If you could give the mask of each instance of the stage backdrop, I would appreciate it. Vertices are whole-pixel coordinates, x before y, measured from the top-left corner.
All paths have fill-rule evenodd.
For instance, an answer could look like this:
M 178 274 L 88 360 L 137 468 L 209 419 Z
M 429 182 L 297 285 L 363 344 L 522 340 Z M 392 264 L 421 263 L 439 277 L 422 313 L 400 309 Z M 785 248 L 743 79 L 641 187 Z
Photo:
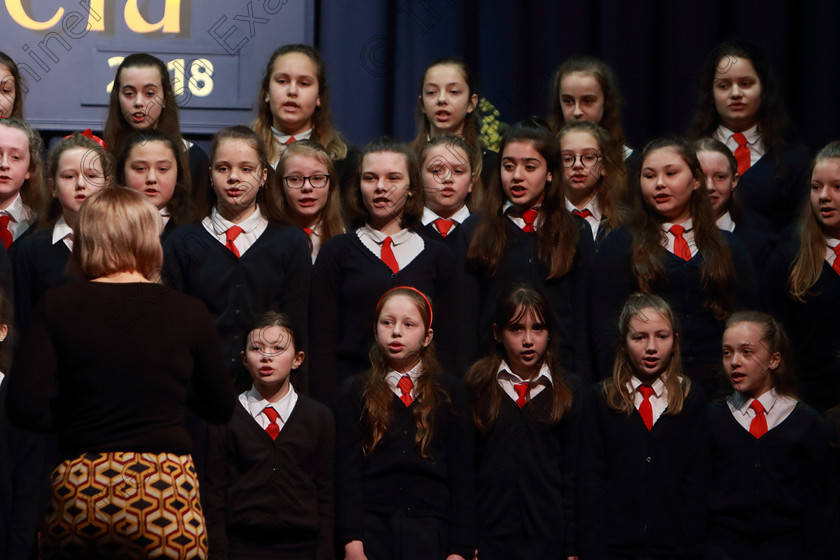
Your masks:
M 0 7 L 0 49 L 17 62 L 24 81 L 26 119 L 40 130 L 103 129 L 115 69 L 126 55 L 133 52 L 147 52 L 165 61 L 169 69 L 180 111 L 181 129 L 186 134 L 211 134 L 223 126 L 249 123 L 253 117 L 258 88 L 268 56 L 277 47 L 285 43 L 314 42 L 315 0 L 6 0 Z

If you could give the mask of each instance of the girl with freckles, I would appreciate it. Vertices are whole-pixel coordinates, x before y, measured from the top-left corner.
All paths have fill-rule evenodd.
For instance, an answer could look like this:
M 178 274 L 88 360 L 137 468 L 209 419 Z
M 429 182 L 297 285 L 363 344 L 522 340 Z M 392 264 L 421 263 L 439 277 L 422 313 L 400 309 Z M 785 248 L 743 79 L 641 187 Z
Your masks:
M 779 323 L 769 315 L 754 311 L 736 312 L 728 321 L 722 342 L 724 371 L 735 392 L 710 406 L 713 470 L 707 558 L 721 560 L 757 560 L 799 558 L 827 559 L 833 557 L 829 552 L 827 537 L 836 509 L 838 475 L 831 457 L 828 432 L 817 412 L 797 399 L 787 336 Z
M 700 558 L 706 526 L 708 479 L 708 417 L 705 396 L 683 375 L 680 354 L 681 339 L 675 314 L 662 297 L 636 292 L 628 298 L 621 311 L 619 321 L 620 336 L 610 378 L 594 386 L 583 406 L 580 434 L 579 499 L 580 558 Z

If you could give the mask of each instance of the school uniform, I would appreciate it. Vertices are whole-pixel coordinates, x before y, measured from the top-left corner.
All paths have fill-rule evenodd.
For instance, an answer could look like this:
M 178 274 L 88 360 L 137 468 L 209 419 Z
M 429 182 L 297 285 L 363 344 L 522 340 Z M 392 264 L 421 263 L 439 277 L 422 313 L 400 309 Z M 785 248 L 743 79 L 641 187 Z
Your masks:
M 560 342 L 561 361 L 565 369 L 588 381 L 593 377 L 588 336 L 588 286 L 592 255 L 594 255 L 593 238 L 585 221 L 574 216 L 579 232 L 574 261 L 570 271 L 561 278 L 547 279 L 548 271 L 538 254 L 537 237 L 540 233 L 528 233 L 523 231 L 524 222 L 519 218 L 510 219 L 506 217 L 504 221 L 505 233 L 505 244 L 494 275 L 477 263 L 466 262 L 467 280 L 473 287 L 464 292 L 472 292 L 462 305 L 463 313 L 476 328 L 475 342 L 470 347 L 475 350 L 474 360 L 483 355 L 493 346 L 492 329 L 497 301 L 513 285 L 527 283 L 542 291 L 549 301 Z M 461 226 L 465 229 L 462 242 L 468 245 L 474 234 L 479 221 L 471 219 Z
M 724 215 L 717 219 L 716 223 L 719 229 L 731 232 L 741 240 L 750 256 L 757 275 L 760 275 L 763 269 L 773 252 L 773 244 L 769 236 L 742 225 L 735 224 L 728 210 Z
M 289 313 L 302 333 L 306 333 L 308 300 L 311 263 L 306 235 L 297 227 L 267 223 L 258 211 L 241 224 L 245 230 L 234 242 L 241 252 L 238 258 L 224 243 L 224 227 L 228 224 L 215 210 L 203 222 L 180 226 L 168 238 L 164 248 L 163 279 L 168 285 L 202 300 L 214 318 L 221 339 L 223 352 L 237 388 L 245 389 L 250 385 L 250 379 L 241 362 L 240 352 L 243 348 L 248 330 L 258 314 L 271 310 Z M 245 224 L 248 219 L 262 224 L 253 225 Z M 237 244 L 244 240 L 249 246 Z
M 374 341 L 374 327 L 377 303 L 386 291 L 399 286 L 412 286 L 429 296 L 434 312 L 433 326 L 436 340 L 446 340 L 456 316 L 452 300 L 453 254 L 441 243 L 424 242 L 421 236 L 406 229 L 390 237 L 394 240 L 393 248 L 400 270 L 395 273 L 380 258 L 381 246 L 386 236 L 366 226 L 334 237 L 322 246 L 313 269 L 310 305 L 311 347 L 318 350 L 310 355 L 311 395 L 333 407 L 338 389 L 345 379 L 370 367 L 368 354 Z M 447 365 L 453 360 L 442 351 L 440 357 Z
M 452 376 L 442 375 L 439 379 L 440 386 L 450 397 L 450 402 L 441 402 L 434 413 L 434 433 L 426 451 L 432 459 L 424 459 L 418 454 L 414 441 L 417 429 L 413 418 L 419 402 L 415 400 L 407 407 L 394 391 L 391 401 L 391 424 L 375 449 L 365 456 L 361 445 L 369 439 L 363 417 L 364 401 L 362 376 L 350 377 L 342 386 L 336 418 L 336 514 L 337 542 L 341 547 L 352 540 L 361 540 L 368 560 L 444 560 L 449 553 L 471 558 L 475 549 L 474 510 L 474 438 L 467 399 L 462 383 Z
M 519 397 L 513 385 L 524 381 L 510 371 L 508 364 L 502 361 L 496 374 L 497 386 L 492 389 L 501 391 L 498 416 L 487 432 L 477 431 L 476 454 L 476 514 L 479 536 L 479 557 L 483 560 L 531 560 L 564 558 L 577 553 L 576 481 L 580 399 L 582 384 L 575 375 L 566 375 L 565 380 L 574 393 L 572 409 L 555 425 L 547 425 L 540 421 L 550 415 L 554 389 L 550 369 L 545 364 L 527 390 L 527 400 L 521 408 L 516 402 Z M 484 411 L 490 395 L 474 395 L 470 397 Z
M 798 212 L 807 195 L 810 161 L 808 150 L 805 146 L 786 143 L 780 144 L 777 155 L 766 153 L 756 126 L 743 132 L 750 152 L 751 167 L 741 175 L 738 184 L 738 193 L 743 206 L 744 225 L 769 235 L 775 243 L 779 241 L 781 232 L 795 221 Z M 713 136 L 729 147 L 734 153 L 738 146 L 737 141 L 733 138 L 734 132 L 720 125 Z
M 799 239 L 793 238 L 779 246 L 764 269 L 762 291 L 768 311 L 784 325 L 792 345 L 796 375 L 802 399 L 809 405 L 822 412 L 840 403 L 840 321 L 837 314 L 840 309 L 840 275 L 830 267 L 836 258 L 832 250 L 826 244 L 826 256 L 831 262 L 824 260 L 819 278 L 803 302 L 796 301 L 790 294 L 788 283 L 791 268 L 799 250 Z M 829 240 L 832 244 L 837 244 L 839 240 Z
M 708 414 L 704 393 L 693 386 L 685 399 L 681 413 L 667 416 L 652 406 L 655 420 L 649 431 L 637 407 L 629 414 L 616 411 L 608 406 L 602 391 L 603 382 L 593 386 L 583 405 L 580 434 L 579 495 L 580 557 L 588 559 L 643 558 L 699 558 L 704 540 L 708 507 Z M 658 387 L 658 399 L 667 401 L 667 393 Z M 635 390 L 635 402 L 639 403 L 638 384 L 624 390 Z
M 665 234 L 666 243 L 665 254 L 660 257 L 664 272 L 663 277 L 654 281 L 651 291 L 667 301 L 678 318 L 683 371 L 694 381 L 700 383 L 707 394 L 715 395 L 719 392 L 720 378 L 720 342 L 724 328 L 724 321 L 716 318 L 705 305 L 709 295 L 701 275 L 702 256 L 693 241 L 691 230 L 686 230 L 685 235 L 692 253 L 691 259 L 687 261 L 672 253 L 675 239 L 671 233 Z M 618 335 L 617 318 L 627 298 L 640 288 L 632 268 L 633 236 L 629 229 L 621 226 L 612 232 L 600 247 L 593 266 L 590 306 L 592 317 L 592 338 L 598 375 L 603 379 L 611 376 Z M 759 304 L 757 282 L 750 258 L 742 243 L 732 233 L 720 232 L 730 253 L 735 275 L 729 294 L 734 309 L 755 309 Z
M 471 214 L 469 209 L 465 205 L 448 219 L 442 218 L 433 211 L 425 207 L 421 221 L 423 227 L 417 232 L 425 239 L 434 242 L 441 242 L 449 248 L 454 253 L 458 244 L 458 239 L 462 236 L 463 229 L 459 226 L 468 219 Z
M 707 558 L 713 560 L 786 560 L 794 558 L 822 559 L 834 558 L 827 546 L 829 526 L 836 511 L 836 473 L 830 452 L 828 431 L 814 410 L 790 397 L 782 396 L 771 390 L 758 398 L 766 412 L 767 432 L 758 439 L 750 433 L 749 427 L 756 414 L 750 406 L 752 399 L 735 392 L 724 401 L 713 402 L 709 408 L 712 439 L 711 451 L 713 468 Z
M 584 207 L 579 209 L 566 198 L 565 199 L 566 209 L 570 212 L 579 216 L 586 221 L 590 228 L 594 242 L 594 248 L 596 249 L 607 235 L 609 227 L 607 217 L 602 211 L 599 204 L 597 196 L 594 196 Z
M 335 425 L 332 413 L 323 405 L 295 392 L 293 386 L 275 407 L 279 416 L 276 420 L 279 432 L 274 440 L 266 430 L 271 420 L 262 412 L 269 404 L 254 387 L 241 394 L 231 422 L 225 426 L 212 426 L 210 434 L 210 453 L 208 472 L 208 506 L 206 512 L 211 551 L 214 558 L 275 558 L 328 560 L 334 557 L 333 538 L 334 521 L 333 484 Z
M 18 192 L 6 208 L 0 211 L 0 217 L 4 221 L 8 220 L 5 228 L 9 233 L 11 237 L 11 244 L 6 248 L 11 256 L 15 252 L 17 243 L 23 238 L 34 233 L 33 227 L 36 222 L 38 217 L 36 212 L 24 203 L 20 193 Z

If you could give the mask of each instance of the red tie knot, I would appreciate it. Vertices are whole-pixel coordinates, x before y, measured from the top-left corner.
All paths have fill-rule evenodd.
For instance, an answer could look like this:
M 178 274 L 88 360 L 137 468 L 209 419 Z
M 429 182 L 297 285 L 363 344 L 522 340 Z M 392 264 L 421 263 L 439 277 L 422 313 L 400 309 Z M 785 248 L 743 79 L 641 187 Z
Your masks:
M 270 422 L 275 423 L 279 417 L 279 415 L 273 407 L 269 406 L 263 409 L 263 413 L 269 418 Z
M 750 406 L 755 412 L 758 415 L 766 412 L 765 409 L 759 400 L 755 399 L 751 402 Z
M 651 386 L 645 385 L 640 385 L 638 389 L 639 391 L 642 395 L 645 400 L 649 400 L 649 399 L 654 393 L 654 391 Z
M 682 236 L 685 229 L 683 226 L 679 225 L 672 225 L 669 231 L 676 237 L 681 236 Z
M 591 210 L 587 209 L 580 210 L 578 209 L 573 209 L 572 212 L 575 215 L 585 218 L 592 216 Z
M 272 439 L 276 439 L 280 432 L 280 428 L 277 422 L 279 415 L 275 409 L 270 406 L 268 406 L 263 409 L 263 412 L 270 421 L 269 425 L 267 426 L 265 430 L 272 438 Z
M 740 148 L 741 147 L 746 147 L 748 143 L 747 139 L 743 133 L 738 132 L 734 134 L 733 133 L 733 138 Z
M 7 249 L 11 244 L 13 240 L 13 236 L 11 232 L 8 228 L 8 225 L 11 219 L 11 215 L 5 214 L 0 216 L 0 240 Z
M 303 230 L 308 236 L 311 236 L 313 232 L 313 229 L 309 227 L 304 227 Z
M 414 385 L 411 379 L 408 375 L 403 375 L 399 380 L 397 385 L 401 392 L 401 396 L 400 398 L 406 406 L 410 406 L 413 401 L 413 397 L 411 395 L 411 391 Z
M 288 145 L 293 143 L 297 141 L 296 140 L 294 136 L 290 136 L 285 143 L 285 145 Z
M 529 383 L 525 382 L 520 383 L 514 383 L 514 389 L 519 397 L 516 399 L 516 403 L 521 409 L 527 402 L 527 395 L 529 391 Z
M 525 232 L 530 233 L 535 231 L 534 226 L 535 221 L 538 215 L 538 211 L 534 209 L 529 209 L 522 212 L 521 217 L 525 223 L 523 230 Z
M 243 231 L 242 227 L 237 226 L 233 226 L 225 231 L 226 239 L 229 242 L 233 242 Z
M 441 236 L 446 237 L 448 234 L 454 223 L 451 219 L 439 218 L 435 220 L 435 224 Z

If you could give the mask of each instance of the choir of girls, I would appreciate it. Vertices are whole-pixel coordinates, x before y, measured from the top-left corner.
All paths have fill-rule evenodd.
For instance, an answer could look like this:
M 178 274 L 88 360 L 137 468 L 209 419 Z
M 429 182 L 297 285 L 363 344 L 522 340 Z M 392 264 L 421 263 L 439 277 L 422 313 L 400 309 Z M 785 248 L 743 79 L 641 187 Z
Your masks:
M 83 281 L 72 255 L 79 211 L 96 192 L 124 187 L 140 192 L 159 214 L 163 265 L 148 275 L 203 302 L 215 324 L 224 363 L 240 396 L 231 421 L 211 425 L 187 413 L 211 558 L 432 559 L 829 558 L 829 535 L 840 526 L 840 431 L 832 436 L 818 416 L 840 402 L 840 142 L 823 147 L 809 167 L 807 148 L 788 142 L 788 124 L 772 72 L 760 52 L 730 41 L 712 51 L 702 70 L 697 109 L 687 137 L 658 138 L 633 151 L 622 130 L 620 90 L 613 69 L 597 58 L 573 55 L 557 68 L 551 80 L 548 121 L 534 117 L 506 128 L 497 153 L 481 143 L 476 79 L 463 59 L 448 57 L 433 61 L 422 74 L 416 109 L 417 134 L 410 145 L 383 137 L 357 151 L 333 125 L 325 61 L 307 45 L 280 46 L 267 60 L 253 123 L 217 131 L 208 154 L 182 137 L 172 84 L 163 61 L 144 53 L 127 56 L 117 69 L 102 140 L 89 131 L 73 133 L 55 144 L 43 161 L 41 137 L 25 122 L 16 63 L 0 52 L 0 288 L 0 337 L 26 331 L 41 298 L 54 286 Z M 52 440 L 2 419 L 0 557 L 25 558 L 33 550 L 42 507 L 21 507 L 17 495 L 39 496 L 48 484 L 20 484 L 22 472 L 52 471 Z

